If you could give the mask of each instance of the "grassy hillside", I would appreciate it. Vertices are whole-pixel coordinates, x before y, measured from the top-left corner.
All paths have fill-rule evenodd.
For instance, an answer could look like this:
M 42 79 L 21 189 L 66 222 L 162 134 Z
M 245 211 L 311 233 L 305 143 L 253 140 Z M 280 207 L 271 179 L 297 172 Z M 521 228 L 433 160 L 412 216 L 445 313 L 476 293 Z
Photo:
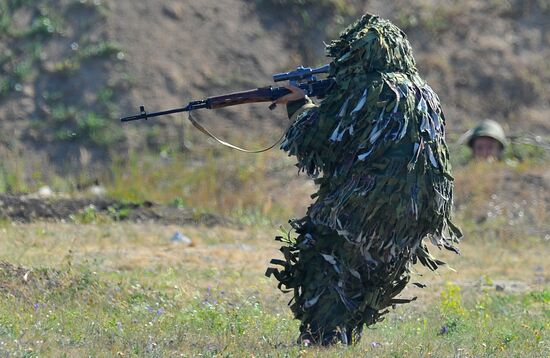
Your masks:
M 238 357 L 245 356 L 356 357 L 545 357 L 550 356 L 550 172 L 548 152 L 539 146 L 519 143 L 507 149 L 502 162 L 472 162 L 469 151 L 454 141 L 475 120 L 490 117 L 502 122 L 509 133 L 541 142 L 550 136 L 550 68 L 546 60 L 550 55 L 549 0 L 504 1 L 360 0 L 200 0 L 155 2 L 143 0 L 0 0 L 0 356 Z M 448 135 L 455 178 L 455 220 L 465 232 L 460 256 L 432 249 L 434 255 L 449 263 L 449 268 L 433 273 L 418 267 L 414 279 L 427 284 L 427 288 L 408 287 L 402 297 L 418 296 L 416 301 L 393 310 L 383 322 L 367 330 L 361 343 L 353 347 L 312 348 L 295 345 L 298 322 L 292 319 L 287 303 L 290 297 L 276 290 L 276 282 L 263 276 L 270 259 L 280 257 L 279 244 L 272 239 L 289 218 L 303 215 L 316 187 L 296 171 L 295 160 L 276 150 L 254 156 L 222 148 L 191 128 L 182 115 L 122 126 L 116 118 L 134 112 L 141 103 L 151 110 L 179 106 L 192 99 L 269 84 L 271 74 L 303 64 L 323 64 L 323 41 L 329 41 L 348 23 L 367 10 L 396 21 L 409 35 L 421 72 L 441 96 L 448 119 Z M 288 124 L 283 109 L 271 113 L 263 104 L 200 114 L 200 120 L 222 137 L 249 148 L 263 147 L 277 139 Z M 77 197 L 76 212 L 54 216 L 63 219 L 22 222 L 1 215 L 17 200 L 38 205 L 27 217 L 36 217 L 47 206 L 51 210 Z M 104 185 L 110 207 L 103 210 L 86 203 L 87 187 L 95 183 Z M 187 221 L 165 220 L 155 212 L 160 207 L 188 215 Z M 142 209 L 148 212 L 147 220 L 123 221 Z M 54 193 L 41 199 L 38 189 L 46 184 Z M 189 237 L 191 242 L 171 241 L 176 232 Z M 199 222 L 211 213 L 221 220 Z
M 429 285 L 424 289 L 410 287 L 403 293 L 404 297 L 418 296 L 417 301 L 393 310 L 383 322 L 367 330 L 361 343 L 351 348 L 335 347 L 328 349 L 307 348 L 295 345 L 298 322 L 293 320 L 286 305 L 289 297 L 276 290 L 276 282 L 263 276 L 267 262 L 278 254 L 272 225 L 257 224 L 240 229 L 223 227 L 163 226 L 152 224 L 122 224 L 103 221 L 84 225 L 69 223 L 2 224 L 0 230 L 4 238 L 0 242 L 0 354 L 22 356 L 118 356 L 147 357 L 174 356 L 249 356 L 354 357 L 364 355 L 379 357 L 453 356 L 500 357 L 544 357 L 550 354 L 550 314 L 548 240 L 505 228 L 501 229 L 506 235 L 501 236 L 490 221 L 476 225 L 462 245 L 462 256 L 437 252 L 455 271 L 443 269 L 436 274 L 421 269 L 414 279 Z M 192 246 L 171 242 L 170 238 L 177 229 L 192 239 Z
M 213 1 L 167 2 L 160 6 L 146 1 L 2 0 L 0 26 L 0 155 L 5 158 L 25 158 L 25 166 L 17 169 L 27 181 L 36 173 L 74 175 L 104 172 L 109 162 L 130 152 L 180 150 L 188 130 L 182 126 L 183 116 L 121 126 L 117 117 L 135 112 L 139 104 L 146 104 L 148 110 L 174 107 L 206 96 L 268 84 L 271 74 L 302 64 L 324 63 L 323 42 L 335 37 L 346 25 L 366 11 L 378 13 L 394 21 L 408 33 L 422 73 L 439 93 L 447 113 L 450 139 L 456 139 L 469 125 L 486 116 L 501 121 L 510 134 L 547 136 L 550 99 L 550 72 L 547 61 L 550 41 L 548 17 L 550 10 L 548 0 L 474 1 L 445 2 L 424 0 L 406 1 L 369 1 L 335 0 L 313 1 L 259 0 L 251 2 L 236 0 Z M 276 138 L 285 125 L 283 112 L 271 113 L 262 104 L 203 114 L 201 118 L 219 133 L 245 143 L 260 135 L 267 142 Z

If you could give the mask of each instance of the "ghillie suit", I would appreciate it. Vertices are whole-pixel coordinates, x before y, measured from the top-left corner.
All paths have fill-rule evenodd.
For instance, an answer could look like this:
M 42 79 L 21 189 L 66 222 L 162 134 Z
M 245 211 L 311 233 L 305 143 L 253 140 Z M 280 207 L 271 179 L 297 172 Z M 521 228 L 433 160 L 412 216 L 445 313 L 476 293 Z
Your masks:
M 409 282 L 411 265 L 418 261 L 433 270 L 444 263 L 431 257 L 423 240 L 427 238 L 437 246 L 458 252 L 455 246 L 462 233 L 449 221 L 453 199 L 453 178 L 450 172 L 449 157 L 444 138 L 444 118 L 437 95 L 418 74 L 406 35 L 394 25 L 373 15 L 365 15 L 328 46 L 327 53 L 333 59 L 330 76 L 335 77 L 337 85 L 318 107 L 308 100 L 292 116 L 294 121 L 283 142 L 282 149 L 298 158 L 298 167 L 316 180 L 320 190 L 311 197 L 316 198 L 304 218 L 290 222 L 298 237 L 277 237 L 286 244 L 281 249 L 285 260 L 272 260 L 282 269 L 270 268 L 266 274 L 276 276 L 280 287 L 294 292 L 290 307 L 296 318 L 301 321 L 300 341 L 308 340 L 317 344 L 330 344 L 340 341 L 347 345 L 357 341 L 364 326 L 381 321 L 388 308 L 411 300 L 395 298 Z M 289 105 L 289 116 L 294 112 L 295 101 Z

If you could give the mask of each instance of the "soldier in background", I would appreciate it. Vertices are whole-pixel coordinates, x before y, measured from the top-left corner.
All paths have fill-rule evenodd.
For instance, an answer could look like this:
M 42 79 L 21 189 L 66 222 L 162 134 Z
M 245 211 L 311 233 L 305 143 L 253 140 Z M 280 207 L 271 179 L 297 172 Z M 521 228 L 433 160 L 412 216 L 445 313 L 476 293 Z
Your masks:
M 488 160 L 500 159 L 504 150 L 508 143 L 503 128 L 495 121 L 488 119 L 482 121 L 474 128 L 465 133 L 462 138 L 462 142 L 467 144 L 471 149 L 474 158 Z

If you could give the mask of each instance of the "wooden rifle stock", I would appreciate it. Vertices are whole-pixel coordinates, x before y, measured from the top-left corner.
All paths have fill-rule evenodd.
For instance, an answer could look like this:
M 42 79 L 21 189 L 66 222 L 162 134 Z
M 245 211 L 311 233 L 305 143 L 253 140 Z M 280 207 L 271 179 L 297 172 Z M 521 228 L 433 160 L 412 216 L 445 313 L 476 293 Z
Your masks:
M 245 91 L 232 93 L 208 98 L 207 101 L 210 109 L 215 109 L 238 105 L 252 103 L 270 102 L 275 100 L 278 98 L 273 98 L 273 89 L 270 85 L 266 87 L 263 87 L 252 90 Z M 287 90 L 287 94 L 291 92 Z

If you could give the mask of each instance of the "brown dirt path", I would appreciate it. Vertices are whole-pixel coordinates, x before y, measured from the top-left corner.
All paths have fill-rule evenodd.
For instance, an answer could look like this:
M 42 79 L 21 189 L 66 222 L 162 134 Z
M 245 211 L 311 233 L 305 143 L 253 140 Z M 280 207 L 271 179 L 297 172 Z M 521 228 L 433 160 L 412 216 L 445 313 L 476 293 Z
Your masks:
M 200 224 L 209 226 L 229 224 L 231 220 L 212 214 L 200 214 L 189 209 L 166 205 L 161 205 L 149 202 L 140 204 L 124 203 L 110 199 L 94 198 L 40 198 L 29 196 L 7 195 L 0 195 L 0 217 L 15 222 L 27 223 L 37 221 L 72 221 L 89 218 L 91 219 L 97 215 L 101 215 L 116 220 L 137 222 L 152 221 L 163 224 L 185 225 L 189 224 L 196 225 Z

